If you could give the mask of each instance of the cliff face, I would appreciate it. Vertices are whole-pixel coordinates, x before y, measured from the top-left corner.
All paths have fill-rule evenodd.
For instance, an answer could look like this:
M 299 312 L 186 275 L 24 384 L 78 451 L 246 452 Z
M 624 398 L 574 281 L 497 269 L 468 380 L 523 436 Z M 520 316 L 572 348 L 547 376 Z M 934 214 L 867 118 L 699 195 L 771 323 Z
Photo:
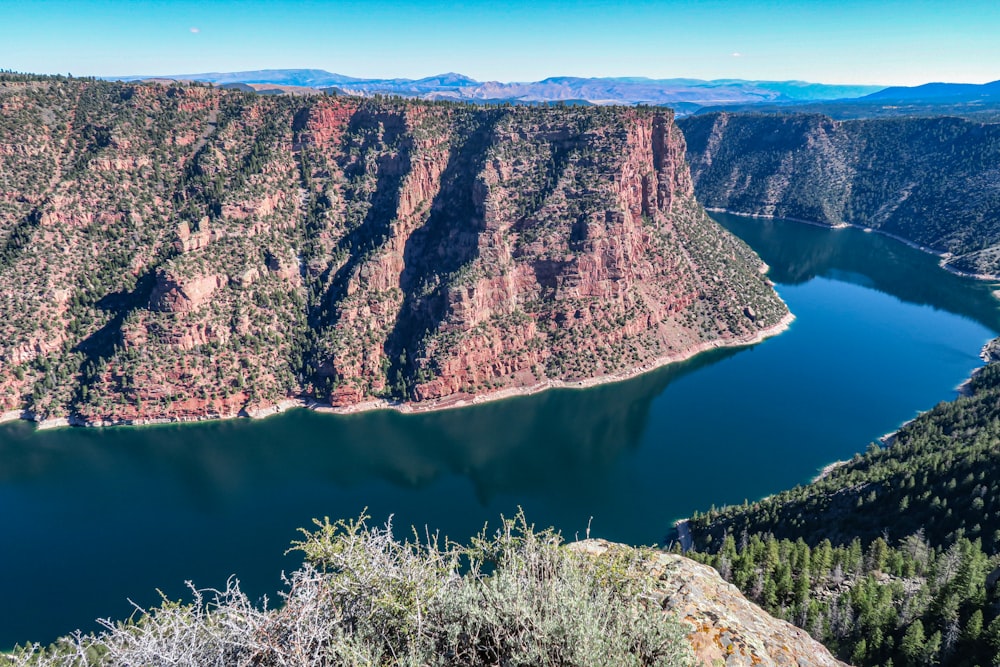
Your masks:
M 74 82 L 0 83 L 0 166 L 4 174 L 0 207 L 0 409 L 71 415 L 93 422 L 228 415 L 299 395 L 345 407 L 376 399 L 445 402 L 497 390 L 616 374 L 701 347 L 752 337 L 780 320 L 787 312 L 759 271 L 755 254 L 709 220 L 694 200 L 683 140 L 668 112 L 631 109 L 480 108 L 386 100 L 272 98 L 207 88 Z
M 1000 129 L 1000 125 L 979 123 L 955 118 L 920 118 L 835 121 L 822 115 L 807 114 L 775 116 L 714 113 L 678 121 L 687 139 L 688 156 L 698 198 L 705 205 L 743 213 L 802 219 L 832 225 L 848 223 L 881 230 L 944 254 L 946 267 L 976 274 L 1000 274 Z

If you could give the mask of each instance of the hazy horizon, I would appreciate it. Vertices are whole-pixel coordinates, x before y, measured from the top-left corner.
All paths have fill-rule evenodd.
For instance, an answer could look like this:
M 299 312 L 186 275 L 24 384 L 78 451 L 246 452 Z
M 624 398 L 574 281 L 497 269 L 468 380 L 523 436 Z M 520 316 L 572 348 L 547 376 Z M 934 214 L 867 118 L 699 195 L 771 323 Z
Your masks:
M 118 73 L 75 76 L 95 76 L 102 79 L 164 78 L 207 75 L 212 74 L 238 74 L 267 72 L 322 71 L 331 75 L 355 78 L 360 81 L 379 80 L 403 80 L 418 81 L 448 75 L 456 75 L 465 76 L 479 83 L 526 84 L 555 79 L 569 78 L 619 80 L 626 79 L 657 81 L 697 81 L 709 83 L 736 81 L 755 83 L 799 83 L 811 85 L 850 86 L 890 86 L 896 84 L 858 84 L 851 82 L 812 81 L 799 79 L 744 79 L 733 77 L 721 77 L 710 79 L 680 75 L 676 76 L 650 76 L 626 74 L 610 75 L 589 75 L 551 74 L 532 79 L 505 80 L 497 79 L 480 79 L 458 70 L 438 71 L 412 76 L 395 75 L 391 74 L 364 76 L 359 76 L 349 71 L 333 70 L 320 67 L 292 67 L 282 68 L 264 67 L 264 68 L 241 70 L 218 70 L 206 69 L 201 71 L 148 73 L 142 72 Z M 65 74 L 65 72 L 22 72 L 30 74 Z M 989 83 L 992 81 L 974 82 L 977 83 Z

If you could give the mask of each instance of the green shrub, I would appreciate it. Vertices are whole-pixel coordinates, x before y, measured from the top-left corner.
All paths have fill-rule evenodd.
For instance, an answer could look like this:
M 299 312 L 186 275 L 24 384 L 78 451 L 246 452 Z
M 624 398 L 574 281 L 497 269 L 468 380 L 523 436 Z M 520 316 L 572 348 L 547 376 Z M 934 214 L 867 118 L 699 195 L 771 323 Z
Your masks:
M 275 610 L 255 607 L 232 579 L 224 591 L 193 591 L 194 600 L 188 604 L 166 601 L 156 610 L 141 610 L 128 622 L 106 625 L 100 636 L 74 636 L 45 651 L 34 648 L 14 655 L 13 665 L 189 665 L 198 667 L 232 665 L 457 665 L 671 666 L 689 664 L 689 649 L 682 624 L 662 612 L 653 595 L 655 583 L 642 565 L 649 554 L 632 549 L 596 557 L 563 547 L 561 537 L 551 530 L 537 531 L 520 515 L 489 536 L 485 531 L 465 547 L 448 542 L 443 548 L 435 534 L 411 541 L 397 541 L 390 526 L 370 528 L 364 515 L 357 521 L 317 522 L 318 529 L 294 546 L 305 554 L 306 563 L 289 577 L 282 607 Z

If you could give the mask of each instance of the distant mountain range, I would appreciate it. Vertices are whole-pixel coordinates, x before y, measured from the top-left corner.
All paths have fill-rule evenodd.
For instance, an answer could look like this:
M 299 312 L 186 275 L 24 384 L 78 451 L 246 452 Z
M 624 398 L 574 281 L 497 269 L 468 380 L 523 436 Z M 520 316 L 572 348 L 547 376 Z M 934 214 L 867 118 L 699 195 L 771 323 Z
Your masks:
M 890 87 L 866 96 L 861 99 L 876 101 L 955 101 L 968 102 L 980 100 L 1000 101 L 1000 80 L 984 84 L 944 83 L 930 83 L 913 87 Z
M 668 105 L 688 112 L 707 105 L 743 104 L 760 102 L 788 103 L 861 97 L 882 90 L 880 86 L 831 85 L 794 81 L 753 81 L 730 79 L 708 81 L 688 78 L 652 79 L 641 77 L 585 78 L 577 77 L 553 77 L 535 82 L 480 82 L 461 74 L 447 73 L 419 79 L 364 79 L 312 69 L 289 69 L 174 75 L 156 78 L 200 81 L 226 86 L 254 84 L 255 90 L 262 84 L 280 87 L 297 87 L 320 90 L 331 88 L 343 93 L 359 95 L 392 94 L 432 100 L 484 101 L 505 101 L 527 103 L 558 101 L 597 104 L 631 104 Z M 139 80 L 151 77 L 129 76 L 120 80 Z M 279 92 L 279 87 L 267 91 Z
M 385 94 L 424 99 L 523 104 L 560 103 L 580 105 L 597 104 L 642 104 L 673 107 L 679 116 L 719 109 L 787 113 L 801 109 L 830 114 L 835 117 L 863 117 L 887 115 L 923 115 L 939 113 L 966 115 L 992 109 L 1000 104 L 1000 80 L 984 84 L 932 83 L 911 87 L 895 86 L 835 85 L 797 81 L 756 81 L 736 79 L 703 80 L 688 78 L 653 79 L 642 77 L 552 77 L 533 82 L 481 82 L 462 74 L 451 72 L 418 79 L 396 78 L 359 78 L 316 69 L 268 69 L 237 72 L 214 72 L 153 77 L 143 76 L 105 77 L 127 81 L 151 79 L 208 82 L 222 87 L 252 90 L 260 94 L 314 94 L 324 92 L 360 96 Z

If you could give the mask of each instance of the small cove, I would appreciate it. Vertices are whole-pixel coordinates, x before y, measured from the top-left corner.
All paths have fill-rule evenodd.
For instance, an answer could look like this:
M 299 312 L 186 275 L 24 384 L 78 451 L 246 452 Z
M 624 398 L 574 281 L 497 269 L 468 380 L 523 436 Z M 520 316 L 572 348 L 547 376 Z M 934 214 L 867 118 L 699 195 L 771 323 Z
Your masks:
M 867 443 L 955 393 L 954 389 L 977 365 L 980 346 L 1000 331 L 1000 314 L 990 286 L 940 270 L 937 259 L 889 238 L 855 229 L 831 230 L 797 223 L 713 214 L 732 231 L 746 240 L 772 268 L 769 275 L 797 318 L 787 332 L 753 347 L 712 351 L 628 381 L 581 390 L 556 390 L 457 410 L 407 415 L 384 411 L 334 417 L 298 409 L 260 422 L 234 421 L 135 428 L 67 429 L 38 433 L 26 423 L 0 425 L 0 591 L 6 603 L 0 615 L 0 649 L 25 640 L 46 642 L 78 627 L 93 629 L 96 616 L 122 617 L 131 612 L 127 597 L 145 605 L 157 603 L 156 587 L 177 599 L 190 578 L 200 587 L 220 587 L 234 573 L 253 595 L 274 594 L 281 570 L 294 569 L 297 559 L 282 552 L 313 517 L 354 517 L 366 507 L 377 523 L 393 514 L 396 527 L 426 524 L 460 541 L 521 505 L 532 522 L 582 536 L 592 516 L 592 535 L 639 545 L 663 541 L 673 520 L 710 506 L 758 498 L 811 479 L 823 465 L 862 450 Z

